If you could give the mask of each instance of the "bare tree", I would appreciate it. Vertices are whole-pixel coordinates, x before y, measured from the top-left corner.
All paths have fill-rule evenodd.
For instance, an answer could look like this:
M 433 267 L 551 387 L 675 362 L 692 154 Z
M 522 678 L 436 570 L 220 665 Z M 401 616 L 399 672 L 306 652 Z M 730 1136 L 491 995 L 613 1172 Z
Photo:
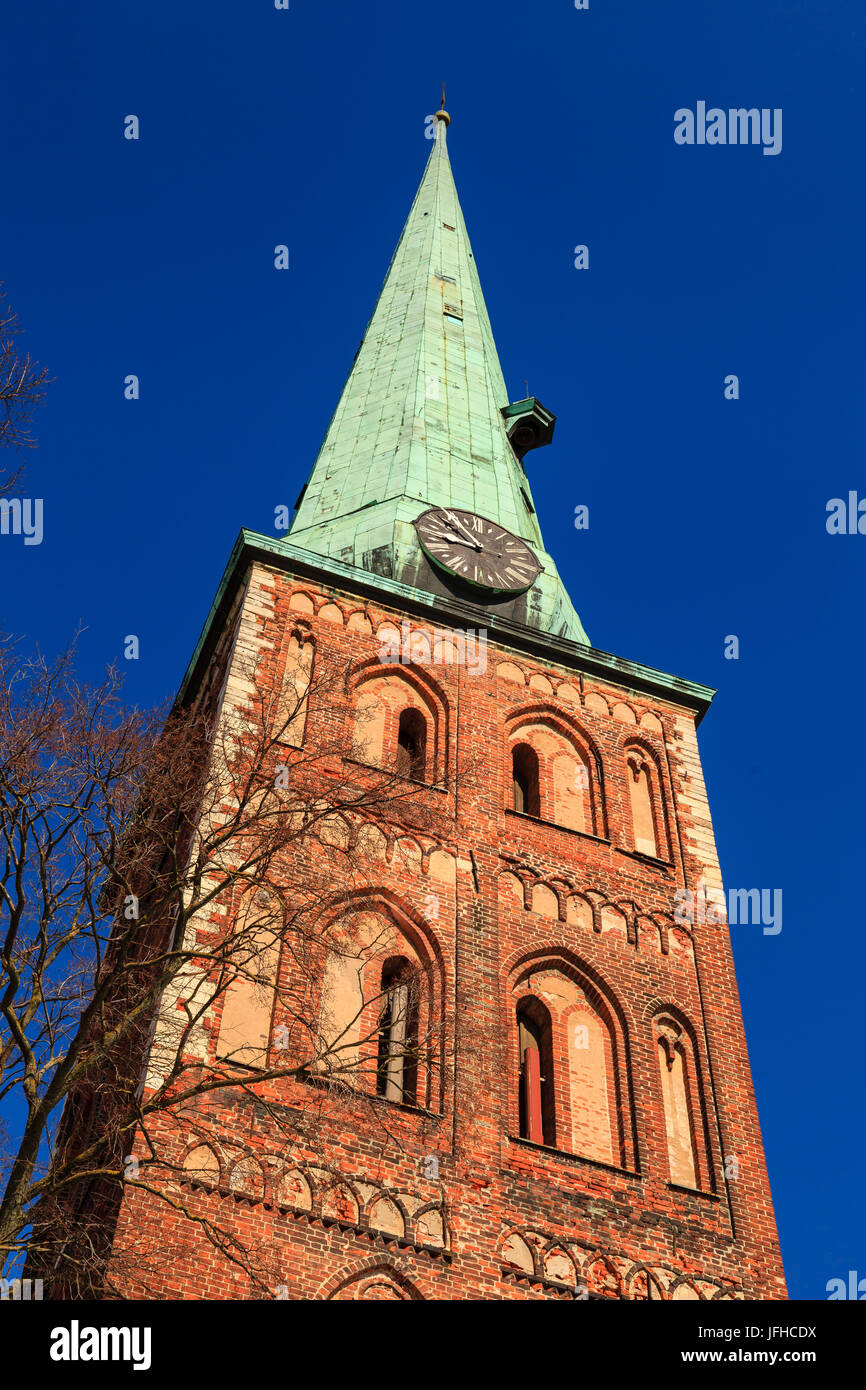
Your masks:
M 7 305 L 5 292 L 0 284 L 0 448 L 18 450 L 38 447 L 32 433 L 34 410 L 43 403 L 47 386 L 51 380 L 47 369 L 33 360 L 28 352 L 21 352 L 18 340 L 23 332 L 17 313 Z M 11 491 L 22 470 L 18 468 L 4 477 L 0 474 L 0 496 Z
M 339 1112 L 375 1116 L 387 1139 L 393 1110 L 375 1098 L 415 1099 L 434 1092 L 443 1064 L 442 1002 L 433 1003 L 424 961 L 400 961 L 372 998 L 358 989 L 332 1002 L 322 984 L 326 958 L 340 957 L 344 982 L 384 948 L 369 912 L 343 913 L 337 930 L 326 912 L 335 884 L 363 889 L 367 879 L 354 845 L 365 823 L 399 822 L 422 836 L 429 819 L 426 788 L 395 767 L 371 767 L 345 757 L 349 713 L 343 672 L 301 686 L 289 701 L 250 681 L 245 709 L 143 712 L 124 707 L 116 671 L 95 690 L 78 685 L 71 658 L 16 662 L 16 647 L 8 642 L 0 648 L 0 1096 L 11 1106 L 7 1153 L 0 1155 L 0 1269 L 21 1267 L 50 1280 L 57 1296 L 126 1296 L 127 1276 L 141 1292 L 160 1279 L 140 1250 L 127 1250 L 125 1271 L 109 1233 L 123 1193 L 137 1186 L 185 1218 L 264 1297 L 280 1278 L 271 1254 L 243 1245 L 236 1233 L 191 1206 L 178 1186 L 178 1145 L 201 1125 L 203 1104 L 245 1095 L 262 1108 L 288 1145 L 314 1146 Z M 331 712 L 331 741 L 296 739 L 297 720 L 314 700 Z

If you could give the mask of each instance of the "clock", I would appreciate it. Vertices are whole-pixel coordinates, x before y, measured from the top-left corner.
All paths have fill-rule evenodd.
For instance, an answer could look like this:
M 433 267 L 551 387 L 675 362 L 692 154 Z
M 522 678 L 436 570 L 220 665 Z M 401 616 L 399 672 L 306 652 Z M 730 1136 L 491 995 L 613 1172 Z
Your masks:
M 421 514 L 414 523 L 422 550 L 431 562 L 454 578 L 474 587 L 495 593 L 518 594 L 525 592 L 543 570 L 529 546 L 498 523 L 463 509 L 434 507 Z

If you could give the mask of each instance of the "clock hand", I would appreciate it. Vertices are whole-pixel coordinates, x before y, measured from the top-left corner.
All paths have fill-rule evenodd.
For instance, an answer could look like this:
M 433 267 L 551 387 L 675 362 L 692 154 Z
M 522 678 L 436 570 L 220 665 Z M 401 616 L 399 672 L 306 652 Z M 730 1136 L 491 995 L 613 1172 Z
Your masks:
M 469 545 L 478 552 L 482 551 L 483 547 L 470 537 L 466 536 L 465 538 L 455 533 L 443 533 L 434 538 L 452 543 L 463 544 Z
M 473 544 L 478 549 L 483 548 L 478 545 L 470 535 L 468 531 L 465 527 L 450 510 L 445 512 L 449 523 L 454 529 L 460 530 L 468 542 Z

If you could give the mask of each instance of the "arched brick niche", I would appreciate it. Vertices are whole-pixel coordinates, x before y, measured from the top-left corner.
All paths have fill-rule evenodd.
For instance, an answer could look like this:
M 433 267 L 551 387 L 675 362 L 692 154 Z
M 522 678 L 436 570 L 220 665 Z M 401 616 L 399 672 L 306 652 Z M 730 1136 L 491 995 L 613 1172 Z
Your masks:
M 423 1301 L 422 1294 L 396 1261 L 374 1257 L 358 1264 L 329 1279 L 316 1296 L 319 1300 L 336 1301 Z
M 413 666 L 385 666 L 374 660 L 356 670 L 349 683 L 352 712 L 352 754 L 357 760 L 428 784 L 442 782 L 446 778 L 449 735 L 449 707 L 442 689 L 429 673 Z
M 671 846 L 667 800 L 661 765 L 656 753 L 646 744 L 633 739 L 624 744 L 623 756 L 627 783 L 627 829 L 632 849 L 662 860 L 671 860 Z
M 669 1008 L 658 1009 L 652 1019 L 652 1032 L 656 1063 L 656 1073 L 661 1094 L 661 1113 L 664 1119 L 664 1142 L 670 1181 L 676 1185 L 703 1191 L 714 1191 L 714 1177 L 711 1162 L 704 1088 L 695 1037 L 691 1026 L 679 1012 Z
M 296 612 L 311 616 L 315 614 L 315 603 L 313 597 L 307 592 L 303 590 L 295 590 L 290 597 L 289 604 L 290 609 Z
M 315 647 L 312 637 L 300 627 L 296 627 L 286 633 L 281 654 L 281 675 L 278 698 L 273 715 L 273 735 L 276 740 L 294 747 L 303 746 L 308 708 L 308 694 L 313 675 Z
M 219 1016 L 216 1038 L 216 1056 L 223 1062 L 245 1066 L 265 1067 L 267 1059 L 280 956 L 283 908 L 278 896 L 260 888 L 243 893 L 238 902 L 221 980 L 215 983 L 217 1008 Z
M 511 1133 L 598 1162 L 635 1171 L 636 1157 L 627 1032 L 622 1014 L 609 989 L 567 950 L 552 947 L 520 960 L 509 973 L 507 984 L 509 1044 L 508 1110 Z
M 606 818 L 601 757 L 589 737 L 574 724 L 544 706 L 537 706 L 512 713 L 506 727 L 503 780 L 505 809 L 518 811 L 567 828 L 602 837 L 606 835 Z
M 220 1163 L 214 1150 L 206 1143 L 196 1142 L 193 1147 L 186 1152 L 182 1162 L 181 1169 L 184 1179 L 189 1182 L 208 1187 L 218 1186 L 221 1179 Z
M 315 1075 L 389 1101 L 431 1109 L 440 1109 L 444 1076 L 443 961 L 429 926 L 383 897 L 372 896 L 346 903 L 332 912 L 322 931 L 320 983 L 311 1038 L 311 1051 L 316 1055 L 310 1070 Z

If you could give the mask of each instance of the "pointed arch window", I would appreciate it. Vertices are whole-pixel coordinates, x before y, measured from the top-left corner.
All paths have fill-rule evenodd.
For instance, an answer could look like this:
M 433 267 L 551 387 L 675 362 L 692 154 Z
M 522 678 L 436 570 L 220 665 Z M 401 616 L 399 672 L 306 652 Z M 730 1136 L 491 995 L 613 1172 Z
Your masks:
M 278 900 L 263 889 L 240 904 L 225 962 L 225 983 L 221 992 L 222 1010 L 216 1041 L 216 1055 L 221 1060 L 246 1067 L 262 1067 L 266 1066 L 280 954 L 282 917 Z
M 529 998 L 520 1001 L 517 1007 L 517 1018 L 519 1065 L 519 1128 L 520 1136 L 538 1144 L 556 1146 L 556 1120 L 551 1016 L 545 1006 L 537 999 Z
M 416 1104 L 418 1040 L 417 975 L 403 956 L 384 963 L 381 979 L 382 1012 L 380 1016 L 377 1067 L 377 1094 L 388 1100 L 411 1104 Z
M 673 1183 L 695 1189 L 701 1187 L 695 1090 L 696 1078 L 690 1074 L 690 1050 L 685 1033 L 675 1020 L 665 1017 L 656 1022 L 656 1043 L 662 1093 L 670 1178 Z
M 635 850 L 659 858 L 666 858 L 666 848 L 654 805 L 653 788 L 657 781 L 649 758 L 639 749 L 632 748 L 627 756 L 628 782 L 632 822 L 633 843 Z
M 435 962 L 424 954 L 424 942 L 411 940 L 388 910 L 371 904 L 342 913 L 329 927 L 319 1005 L 311 1021 L 310 1047 L 315 1050 L 307 1070 L 310 1077 L 328 1080 L 370 1095 L 408 1105 L 436 1108 L 441 1102 L 441 1033 L 436 1023 L 442 1016 L 442 981 Z
M 426 748 L 427 726 L 423 714 L 417 708 L 407 708 L 400 713 L 398 728 L 398 741 L 396 767 L 399 775 L 418 781 L 424 781 L 426 770 Z
M 313 673 L 314 647 L 313 641 L 299 631 L 291 634 L 287 640 L 285 663 L 280 699 L 273 731 L 275 739 L 295 747 L 303 747 L 308 704 L 308 695 Z
M 520 1137 L 595 1162 L 635 1171 L 637 1162 L 626 1033 L 616 1006 L 589 978 L 556 954 L 541 953 L 521 970 L 524 991 L 514 999 L 518 1037 L 519 1091 L 512 1093 L 511 1117 Z
M 526 743 L 518 743 L 512 749 L 512 766 L 513 810 L 535 817 L 540 817 L 540 789 L 539 760 L 535 749 Z

